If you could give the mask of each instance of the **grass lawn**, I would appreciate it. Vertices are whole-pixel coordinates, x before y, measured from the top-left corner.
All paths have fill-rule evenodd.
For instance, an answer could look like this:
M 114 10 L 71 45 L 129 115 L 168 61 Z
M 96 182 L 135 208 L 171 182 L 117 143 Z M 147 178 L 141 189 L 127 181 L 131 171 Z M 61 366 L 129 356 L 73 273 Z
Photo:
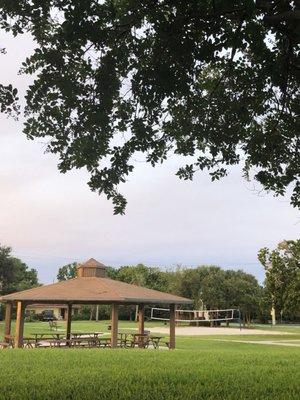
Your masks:
M 249 399 L 254 400 L 263 399 L 300 399 L 300 348 L 239 343 L 234 340 L 270 340 L 270 335 L 242 337 L 238 336 L 224 337 L 228 342 L 217 341 L 223 337 L 178 337 L 176 351 L 165 350 L 157 351 L 153 350 L 109 349 L 36 349 L 4 350 L 0 352 L 0 399 L 7 400 L 73 400 L 116 399 L 141 400 L 210 399 L 214 400 L 233 399 Z M 80 322 L 72 323 L 73 331 L 104 331 L 107 327 L 107 322 Z M 48 327 L 46 323 L 26 323 L 26 333 L 47 331 Z M 272 336 L 272 340 L 300 340 L 300 334 Z M 134 328 L 136 325 L 129 322 L 121 322 L 121 329 Z M 156 321 L 145 326 L 158 326 Z

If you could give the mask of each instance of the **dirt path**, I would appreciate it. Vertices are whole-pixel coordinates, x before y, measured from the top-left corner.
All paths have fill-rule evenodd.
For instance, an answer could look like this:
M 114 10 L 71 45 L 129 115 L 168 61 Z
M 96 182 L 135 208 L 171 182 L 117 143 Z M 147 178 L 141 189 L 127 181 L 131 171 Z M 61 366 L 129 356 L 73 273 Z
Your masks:
M 288 332 L 282 332 L 269 330 L 251 329 L 243 329 L 233 328 L 219 327 L 215 328 L 207 327 L 176 327 L 176 335 L 184 336 L 188 336 L 221 335 L 279 335 L 292 334 Z M 151 332 L 155 332 L 165 334 L 169 334 L 169 327 L 151 327 Z

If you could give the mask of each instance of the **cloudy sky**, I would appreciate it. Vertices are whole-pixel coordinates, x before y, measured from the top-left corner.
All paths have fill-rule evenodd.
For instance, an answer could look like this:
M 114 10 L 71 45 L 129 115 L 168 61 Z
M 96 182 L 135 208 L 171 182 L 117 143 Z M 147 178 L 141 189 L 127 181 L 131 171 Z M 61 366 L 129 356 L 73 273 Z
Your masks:
M 263 246 L 274 247 L 280 240 L 300 238 L 300 213 L 291 207 L 287 198 L 273 198 L 271 194 L 259 193 L 259 187 L 243 181 L 239 168 L 232 169 L 230 176 L 217 183 L 211 183 L 205 172 L 196 176 L 193 182 L 182 182 L 174 175 L 181 163 L 178 158 L 173 157 L 164 165 L 154 169 L 142 162 L 137 163 L 136 171 L 122 189 L 128 200 L 126 216 L 114 216 L 111 202 L 91 192 L 86 184 L 88 177 L 84 171 L 76 171 L 62 176 L 57 170 L 55 156 L 44 154 L 45 144 L 41 141 L 28 141 L 22 133 L 22 123 L 0 115 L 0 244 L 12 246 L 14 254 L 38 270 L 40 282 L 46 283 L 54 281 L 58 267 L 73 261 L 81 261 L 93 257 L 109 265 L 115 266 L 142 262 L 151 266 L 173 267 L 179 264 L 186 266 L 196 266 L 200 264 L 216 264 L 226 268 L 241 268 L 257 276 L 258 280 L 263 281 L 263 271 L 257 260 L 257 252 Z M 2 32 L 0 47 L 7 47 L 8 54 L 0 57 L 0 74 L 2 83 L 13 83 L 23 95 L 32 78 L 18 75 L 18 69 L 23 59 L 34 48 L 30 37 L 14 39 Z

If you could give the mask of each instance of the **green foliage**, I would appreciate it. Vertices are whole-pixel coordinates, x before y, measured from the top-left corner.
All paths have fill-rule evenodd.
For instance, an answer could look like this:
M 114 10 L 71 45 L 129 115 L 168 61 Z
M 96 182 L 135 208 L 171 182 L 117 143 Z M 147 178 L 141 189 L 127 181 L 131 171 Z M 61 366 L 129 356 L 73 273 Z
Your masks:
M 18 99 L 17 94 L 17 89 L 12 87 L 12 85 L 7 85 L 7 86 L 0 84 L 0 112 L 5 113 L 6 113 L 15 117 L 18 113 L 19 112 L 19 108 L 17 104 Z
M 175 277 L 175 284 L 172 288 L 174 292 L 183 296 L 194 299 L 196 307 L 204 306 L 208 309 L 215 309 L 238 308 L 240 309 L 245 319 L 249 321 L 251 317 L 259 315 L 259 307 L 260 301 L 263 291 L 259 285 L 255 277 L 240 270 L 236 271 L 232 270 L 224 270 L 216 266 L 200 266 L 194 269 L 185 269 L 176 271 L 177 279 Z
M 115 274 L 115 279 L 132 284 L 149 288 L 161 291 L 168 291 L 168 278 L 166 273 L 158 268 L 154 267 L 147 267 L 143 264 L 139 264 L 135 266 L 123 266 L 118 269 Z
M 65 265 L 59 268 L 57 275 L 57 280 L 59 281 L 63 281 L 77 277 L 76 276 L 77 268 L 77 264 L 78 263 L 74 262 L 73 263 Z
M 194 308 L 201 309 L 204 305 L 205 309 L 219 309 L 236 308 L 240 309 L 245 322 L 249 323 L 253 318 L 257 318 L 263 322 L 269 321 L 269 311 L 272 303 L 270 293 L 276 293 L 276 307 L 279 311 L 284 310 L 285 317 L 294 320 L 300 317 L 300 302 L 299 295 L 300 291 L 299 254 L 299 241 L 290 241 L 280 244 L 279 249 L 271 253 L 266 249 L 261 249 L 259 258 L 263 265 L 268 265 L 271 259 L 275 267 L 271 270 L 266 267 L 266 288 L 261 287 L 254 276 L 241 270 L 224 270 L 217 266 L 200 266 L 196 268 L 191 268 L 171 270 L 165 270 L 155 267 L 148 267 L 143 264 L 128 266 L 122 266 L 118 268 L 107 267 L 107 274 L 109 278 L 157 290 L 176 294 L 194 300 Z M 58 280 L 66 280 L 76 276 L 76 262 L 60 268 L 57 276 Z M 135 307 L 127 306 L 120 311 L 120 319 L 134 319 Z M 82 319 L 95 319 L 95 310 L 87 305 L 77 318 Z M 100 310 L 100 319 L 109 318 L 110 310 L 102 306 Z
M 180 268 L 174 271 L 165 271 L 158 268 L 147 267 L 141 263 L 135 266 L 124 266 L 114 270 L 114 279 L 141 286 L 147 287 L 153 289 L 177 294 L 194 300 L 194 307 L 200 309 L 203 305 L 208 309 L 214 309 L 239 308 L 247 321 L 250 321 L 251 317 L 260 315 L 260 306 L 263 294 L 263 290 L 259 285 L 255 277 L 242 271 L 224 270 L 216 266 L 202 266 L 195 268 L 182 269 Z
M 264 267 L 266 272 L 266 277 L 265 284 L 270 303 L 274 306 L 276 311 L 287 316 L 293 316 L 300 315 L 300 240 L 290 240 L 279 243 L 276 249 L 272 251 L 266 248 L 260 249 L 258 256 L 259 260 Z
M 36 76 L 26 95 L 26 119 L 24 131 L 30 139 L 48 137 L 48 151 L 59 155 L 59 171 L 65 172 L 75 168 L 86 168 L 91 176 L 89 183 L 92 190 L 103 193 L 114 202 L 115 213 L 123 213 L 127 202 L 117 189 L 134 169 L 134 155 L 144 153 L 147 162 L 154 166 L 174 154 L 192 158 L 190 164 L 181 167 L 177 174 L 182 179 L 192 179 L 196 170 L 208 170 L 212 180 L 219 179 L 226 174 L 226 167 L 244 161 L 245 177 L 253 176 L 267 190 L 271 190 L 277 195 L 284 194 L 288 186 L 292 188 L 291 203 L 296 207 L 300 207 L 299 110 L 299 1 L 273 0 L 223 0 L 125 1 L 21 0 L 1 0 L 0 5 L 0 26 L 15 35 L 29 31 L 35 41 L 37 50 L 24 61 L 22 72 Z
M 0 294 L 6 294 L 23 290 L 25 290 L 38 285 L 37 271 L 34 269 L 29 269 L 27 265 L 17 258 L 13 257 L 11 254 L 11 248 L 4 246 L 0 246 Z
M 11 84 L 7 85 L 4 85 L 0 83 L 0 112 L 2 113 L 6 113 L 11 116 L 15 117 L 18 115 L 19 111 L 18 101 L 19 99 L 17 95 L 19 91 L 15 88 L 13 88 Z M 6 53 L 5 49 L 0 47 L 0 55 Z M 1 8 L 1 3 L 0 6 Z

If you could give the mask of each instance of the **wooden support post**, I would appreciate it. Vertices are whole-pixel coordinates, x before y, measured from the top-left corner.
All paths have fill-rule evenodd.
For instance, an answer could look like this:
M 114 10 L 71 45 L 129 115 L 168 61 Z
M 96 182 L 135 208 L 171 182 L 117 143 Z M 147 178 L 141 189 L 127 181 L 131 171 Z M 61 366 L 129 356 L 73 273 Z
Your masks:
M 11 326 L 12 308 L 12 303 L 8 302 L 7 304 L 6 302 L 5 319 L 4 337 L 4 341 L 8 342 L 9 341 L 7 337 L 8 336 L 10 336 L 11 332 Z
M 175 349 L 175 305 L 173 304 L 171 305 L 170 306 L 170 337 L 169 348 L 171 349 Z
M 118 337 L 118 305 L 116 304 L 112 304 L 111 315 L 111 346 L 112 348 L 116 348 L 117 347 Z
M 18 301 L 17 304 L 17 315 L 16 319 L 15 336 L 15 347 L 18 348 L 22 348 L 23 346 L 23 338 L 24 328 L 25 308 L 26 306 L 24 302 Z
M 69 341 L 71 337 L 71 330 L 72 312 L 72 305 L 73 304 L 69 303 L 67 305 L 67 320 L 66 333 L 66 337 L 67 341 Z M 71 345 L 69 344 L 71 343 L 67 342 L 68 345 Z
M 140 334 L 144 334 L 144 304 L 140 304 L 139 306 L 138 313 L 138 333 Z

